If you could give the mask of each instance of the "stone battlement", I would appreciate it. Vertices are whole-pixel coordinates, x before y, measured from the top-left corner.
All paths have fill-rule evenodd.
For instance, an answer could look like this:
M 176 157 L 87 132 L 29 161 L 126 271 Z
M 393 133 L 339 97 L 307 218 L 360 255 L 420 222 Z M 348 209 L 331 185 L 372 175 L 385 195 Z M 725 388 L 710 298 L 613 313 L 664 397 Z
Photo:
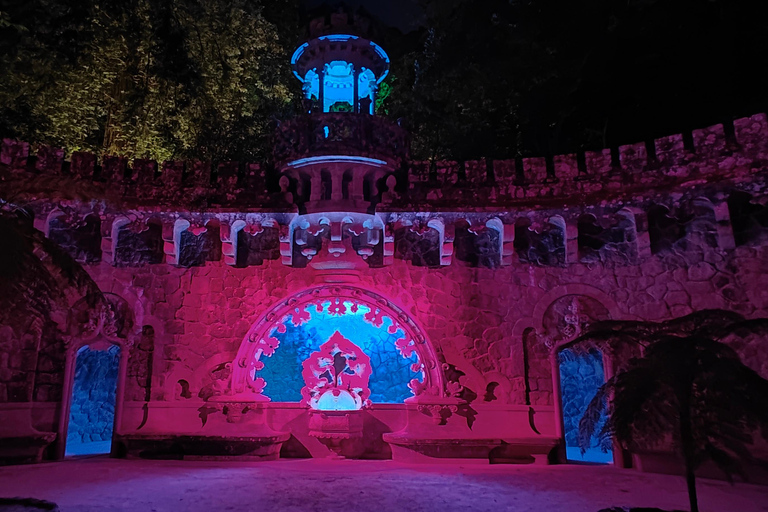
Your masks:
M 577 196 L 581 202 L 586 197 L 594 194 L 612 197 L 661 188 L 669 189 L 693 180 L 719 181 L 715 176 L 726 178 L 757 171 L 762 168 L 768 157 L 768 119 L 764 113 L 745 118 L 740 118 L 727 125 L 720 124 L 683 134 L 676 134 L 645 142 L 573 154 L 503 160 L 411 162 L 408 172 L 410 200 L 425 201 L 434 204 L 439 202 L 462 203 L 460 188 L 488 188 L 489 204 L 539 200 L 557 200 Z
M 765 114 L 757 114 L 726 125 L 721 124 L 684 134 L 676 134 L 650 141 L 584 153 L 503 160 L 406 162 L 403 132 L 389 122 L 370 154 L 386 152 L 391 163 L 401 166 L 391 173 L 397 180 L 382 180 L 371 193 L 379 210 L 407 210 L 416 204 L 423 208 L 476 209 L 479 191 L 485 207 L 500 207 L 530 203 L 578 204 L 633 196 L 650 190 L 673 192 L 692 184 L 734 179 L 760 171 L 768 160 L 768 119 Z M 26 191 L 25 181 L 48 175 L 61 179 L 59 190 L 85 182 L 94 183 L 92 200 L 105 198 L 121 204 L 174 206 L 199 205 L 209 208 L 268 209 L 293 210 L 293 201 L 287 192 L 295 192 L 297 184 L 279 180 L 279 173 L 262 163 L 240 162 L 202 162 L 134 160 L 131 164 L 126 158 L 75 152 L 66 160 L 64 150 L 47 146 L 34 147 L 26 142 L 4 139 L 0 151 L 0 176 L 6 190 Z M 371 131 L 369 126 L 349 125 L 344 132 L 336 126 L 327 134 L 318 132 L 319 146 L 305 137 L 290 141 L 296 124 L 286 123 L 286 130 L 279 131 L 278 140 L 283 142 L 276 150 L 280 161 L 304 155 L 326 154 L 328 149 L 349 140 L 362 140 L 371 133 L 352 134 L 357 126 L 363 132 Z M 331 121 L 344 114 L 330 114 Z M 303 194 L 309 198 L 311 192 L 304 189 Z

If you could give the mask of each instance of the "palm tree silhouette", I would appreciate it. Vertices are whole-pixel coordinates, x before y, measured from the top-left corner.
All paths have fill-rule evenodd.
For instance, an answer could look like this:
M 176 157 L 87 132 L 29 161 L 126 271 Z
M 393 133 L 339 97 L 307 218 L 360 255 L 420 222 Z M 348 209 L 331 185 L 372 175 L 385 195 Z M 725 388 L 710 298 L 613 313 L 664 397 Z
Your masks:
M 750 450 L 754 434 L 759 431 L 764 438 L 768 433 L 768 381 L 743 364 L 735 350 L 723 342 L 730 339 L 765 333 L 768 329 L 768 319 L 747 320 L 739 314 L 722 310 L 705 310 L 665 322 L 606 321 L 594 324 L 573 343 L 609 344 L 632 343 L 642 347 L 642 356 L 631 359 L 626 366 L 600 388 L 584 412 L 579 425 L 579 445 L 585 451 L 596 433 L 601 439 L 614 438 L 627 450 L 657 447 L 671 440 L 675 449 L 683 458 L 691 511 L 698 512 L 695 471 L 706 461 L 714 462 L 732 483 L 734 475 L 746 476 L 741 465 L 741 461 L 757 463 Z M 600 429 L 601 418 L 606 412 L 609 418 Z

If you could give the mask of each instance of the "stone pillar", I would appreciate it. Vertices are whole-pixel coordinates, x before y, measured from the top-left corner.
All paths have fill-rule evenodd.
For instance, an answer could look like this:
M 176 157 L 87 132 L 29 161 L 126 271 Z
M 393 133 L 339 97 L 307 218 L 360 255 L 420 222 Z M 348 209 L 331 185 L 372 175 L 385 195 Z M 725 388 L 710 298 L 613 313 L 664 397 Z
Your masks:
M 384 229 L 383 264 L 388 266 L 393 264 L 394 260 L 395 243 L 395 239 L 394 234 L 392 228 L 390 224 L 386 224 Z
M 571 217 L 566 223 L 564 235 L 565 237 L 566 264 L 578 263 L 579 259 L 578 236 L 578 227 L 577 220 Z
M 222 246 L 222 253 L 225 264 L 232 266 L 236 264 L 236 254 L 237 234 L 240 228 L 245 225 L 245 221 L 239 220 L 231 224 L 228 222 L 220 222 L 220 238 Z
M 321 200 L 322 185 L 321 170 L 316 168 L 310 170 L 310 202 L 316 202 Z
M 550 360 L 553 383 L 553 402 L 555 414 L 555 427 L 556 435 L 559 439 L 556 456 L 558 462 L 565 463 L 567 459 L 566 449 L 565 445 L 564 428 L 562 409 L 561 387 L 559 365 L 556 349 L 550 355 Z
M 505 266 L 513 264 L 515 253 L 514 243 L 515 233 L 515 224 L 503 224 L 502 241 L 502 254 L 501 265 Z
M 376 102 L 377 94 L 378 90 L 378 86 L 374 86 L 372 89 L 371 100 L 371 106 L 372 114 L 375 114 Z
M 353 64 L 352 76 L 353 76 L 353 113 L 359 113 L 360 109 L 359 108 L 359 79 L 358 75 L 359 71 Z
M 341 201 L 343 198 L 342 184 L 343 176 L 343 168 L 337 167 L 330 170 L 331 176 L 331 201 Z
M 319 96 L 318 98 L 320 105 L 321 113 L 326 111 L 325 107 L 324 98 L 324 89 L 325 85 L 324 84 L 325 70 L 324 68 L 319 71 L 319 93 L 318 91 Z
M 730 216 L 728 205 L 726 201 L 722 201 L 713 204 L 713 208 L 716 222 L 717 236 L 718 247 L 722 250 L 733 250 L 736 246 Z
M 279 237 L 281 260 L 283 265 L 292 266 L 292 252 L 293 242 L 292 244 L 293 231 L 290 225 L 286 225 L 280 224 Z
M 438 231 L 440 243 L 440 266 L 447 266 L 451 264 L 454 247 L 455 233 L 455 225 L 452 223 L 445 224 L 441 219 L 433 219 L 428 222 L 427 226 Z
M 650 239 L 648 231 L 648 222 L 646 212 L 636 208 L 624 208 L 616 213 L 630 220 L 631 220 L 635 231 L 635 240 L 638 259 L 640 260 L 651 257 Z
M 175 223 L 167 220 L 162 221 L 162 231 L 163 245 L 165 257 L 165 264 L 174 265 L 178 264 L 177 254 L 181 247 L 177 247 L 177 241 L 175 235 Z M 189 224 L 187 221 L 187 227 Z
M 352 175 L 352 179 L 349 185 L 350 187 L 350 197 L 353 201 L 358 202 L 363 201 L 364 197 L 363 190 L 363 183 L 364 177 L 358 173 L 355 173 L 353 168 L 351 171 Z

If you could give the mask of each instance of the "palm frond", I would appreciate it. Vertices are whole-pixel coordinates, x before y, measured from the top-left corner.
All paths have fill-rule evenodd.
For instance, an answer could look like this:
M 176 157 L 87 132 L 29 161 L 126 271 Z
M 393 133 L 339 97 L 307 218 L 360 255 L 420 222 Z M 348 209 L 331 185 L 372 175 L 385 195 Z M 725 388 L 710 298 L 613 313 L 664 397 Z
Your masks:
M 599 388 L 585 410 L 579 422 L 579 431 L 578 442 L 583 455 L 592 445 L 592 440 L 605 414 L 607 407 L 607 396 L 613 385 L 613 380 L 611 379 Z
M 0 237 L 4 242 L 4 250 L 0 252 L 0 323 L 17 323 L 18 317 L 49 318 L 54 309 L 67 310 L 73 301 L 83 296 L 103 297 L 99 288 L 84 268 L 80 265 L 64 250 L 34 228 L 22 209 L 6 204 L 0 211 Z
M 574 339 L 569 345 L 593 344 L 598 345 L 605 343 L 625 343 L 636 344 L 642 346 L 646 345 L 645 339 L 648 338 L 643 331 L 627 330 L 598 329 L 597 324 L 594 328 L 590 328 L 586 333 Z

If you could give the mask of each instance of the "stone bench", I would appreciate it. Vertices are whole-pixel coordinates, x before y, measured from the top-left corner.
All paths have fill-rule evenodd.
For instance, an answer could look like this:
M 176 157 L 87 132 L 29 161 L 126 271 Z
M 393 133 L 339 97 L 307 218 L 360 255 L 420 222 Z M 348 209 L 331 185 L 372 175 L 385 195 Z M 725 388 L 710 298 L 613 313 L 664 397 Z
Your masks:
M 40 431 L 32 425 L 32 403 L 7 403 L 0 405 L 0 452 L 0 465 L 36 463 L 42 461 L 46 449 L 56 440 L 57 436 L 55 432 Z
M 464 462 L 499 463 L 548 464 L 550 455 L 559 443 L 559 438 L 546 436 L 511 438 L 472 438 L 416 436 L 412 434 L 384 433 L 383 440 L 389 444 L 392 450 L 393 459 L 405 462 L 440 462 L 451 460 Z
M 289 439 L 290 433 L 279 433 L 264 436 L 185 434 L 159 433 L 149 433 L 147 434 L 127 434 L 115 436 L 115 456 L 132 458 L 186 460 L 242 460 L 246 461 L 267 460 L 277 460 L 282 444 Z
M 0 434 L 0 465 L 21 464 L 37 463 L 42 461 L 45 449 L 55 441 L 57 434 L 53 432 L 38 432 L 19 435 L 6 435 Z

